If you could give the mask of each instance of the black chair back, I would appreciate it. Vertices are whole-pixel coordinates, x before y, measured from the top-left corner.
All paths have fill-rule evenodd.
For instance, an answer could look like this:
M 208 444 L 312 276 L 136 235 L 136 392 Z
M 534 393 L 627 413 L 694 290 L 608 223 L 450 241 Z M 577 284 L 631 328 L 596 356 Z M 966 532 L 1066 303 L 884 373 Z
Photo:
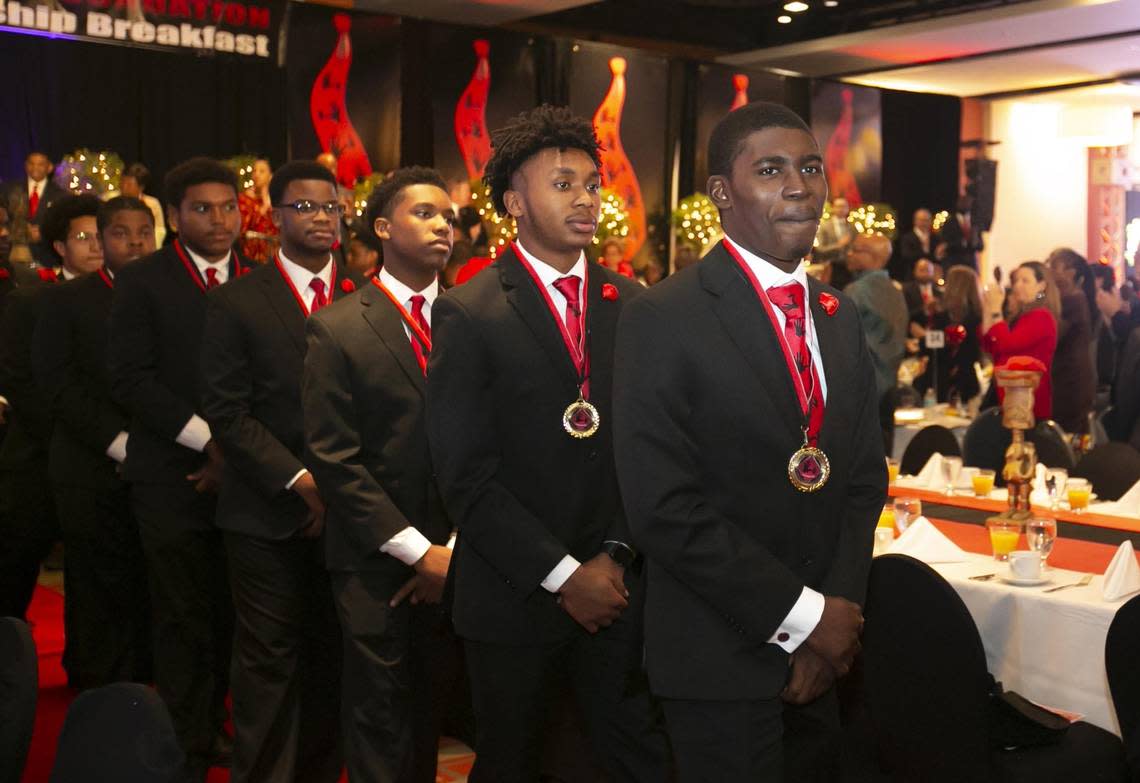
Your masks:
M 979 633 L 969 612 L 951 586 L 926 564 L 903 555 L 887 555 L 876 558 L 871 569 L 866 602 L 863 657 L 865 668 L 866 700 L 881 757 L 897 780 L 930 783 L 959 783 L 989 779 L 987 707 L 991 682 Z
M 0 621 L 0 783 L 18 783 L 22 778 L 33 730 L 38 694 L 38 664 L 37 653 L 31 632 L 26 623 L 14 617 L 2 617 Z
M 1083 456 L 1071 472 L 1073 476 L 1085 478 L 1089 480 L 1101 500 L 1117 500 L 1140 479 L 1140 452 L 1127 443 L 1109 442 L 1095 448 Z
M 1032 430 L 1027 433 L 1027 439 L 1035 445 L 1038 461 L 1051 468 L 1061 468 L 1071 472 L 1076 463 L 1075 454 L 1062 429 L 1054 421 L 1038 421 Z
M 1002 413 L 999 407 L 982 410 L 968 428 L 964 436 L 962 449 L 964 465 L 995 470 L 995 484 L 1002 487 L 1005 483 L 1002 473 L 1005 459 L 1004 455 L 1012 440 L 1011 434 L 1002 424 Z M 1071 471 L 1075 463 L 1075 457 L 1060 428 L 1052 421 L 1036 422 L 1034 428 L 1027 433 L 1026 439 L 1035 445 L 1038 461 L 1050 467 L 1061 468 Z
M 939 425 L 931 425 L 919 430 L 907 446 L 900 461 L 900 473 L 908 475 L 915 475 L 920 471 L 932 455 L 937 452 L 945 456 L 961 456 L 961 450 L 957 439 L 950 430 Z
M 166 706 L 156 692 L 148 687 L 133 683 L 116 683 L 82 693 L 70 707 L 60 735 L 50 783 L 88 783 L 92 781 L 130 781 L 134 783 L 174 783 L 184 778 L 183 757 Z
M 1105 666 L 1109 686 L 1124 744 L 1132 781 L 1140 781 L 1140 664 L 1140 596 L 1136 596 L 1124 604 L 1117 612 L 1108 630 L 1105 649 Z

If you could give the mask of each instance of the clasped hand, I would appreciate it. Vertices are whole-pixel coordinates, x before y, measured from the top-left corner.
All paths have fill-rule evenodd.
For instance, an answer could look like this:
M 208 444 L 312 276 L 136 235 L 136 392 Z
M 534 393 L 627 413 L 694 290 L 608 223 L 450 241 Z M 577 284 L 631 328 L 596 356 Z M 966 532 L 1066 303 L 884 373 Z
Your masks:
M 602 628 L 610 626 L 627 606 L 629 593 L 624 584 L 624 569 L 605 553 L 600 553 L 590 560 L 580 565 L 565 582 L 559 592 L 558 602 L 567 613 L 591 634 L 596 633 Z

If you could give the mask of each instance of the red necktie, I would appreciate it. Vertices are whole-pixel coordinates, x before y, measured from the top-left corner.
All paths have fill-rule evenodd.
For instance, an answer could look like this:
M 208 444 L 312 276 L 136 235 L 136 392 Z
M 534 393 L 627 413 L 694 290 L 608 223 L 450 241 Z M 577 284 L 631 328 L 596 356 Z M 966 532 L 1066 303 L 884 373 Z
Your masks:
M 217 277 L 217 270 L 212 267 L 207 267 L 205 271 L 206 277 L 206 286 L 207 290 L 212 289 L 221 284 Z
M 565 325 L 571 341 L 577 353 L 573 360 L 581 373 L 582 339 L 580 316 L 580 278 L 571 275 L 554 280 L 553 285 L 566 299 L 566 305 L 564 317 Z
M 314 297 L 309 310 L 310 315 L 315 313 L 328 304 L 328 300 L 326 294 L 326 284 L 319 278 L 315 277 L 311 279 L 309 287 L 314 291 Z
M 823 417 L 824 405 L 818 377 L 807 340 L 803 285 L 797 283 L 790 283 L 786 285 L 770 288 L 767 292 L 774 306 L 780 309 L 785 316 L 784 335 L 798 372 L 807 401 L 809 414 L 808 419 L 809 440 L 814 444 L 819 432 Z
M 38 189 L 39 185 L 35 185 L 29 198 L 28 215 L 29 218 L 34 218 L 38 210 L 40 199 Z
M 424 315 L 424 307 L 427 299 L 422 295 L 417 294 L 411 297 L 411 316 L 413 320 L 430 340 L 431 336 L 431 329 Z M 410 336 L 411 345 L 417 361 L 421 369 L 426 375 L 427 357 L 425 349 L 413 332 Z

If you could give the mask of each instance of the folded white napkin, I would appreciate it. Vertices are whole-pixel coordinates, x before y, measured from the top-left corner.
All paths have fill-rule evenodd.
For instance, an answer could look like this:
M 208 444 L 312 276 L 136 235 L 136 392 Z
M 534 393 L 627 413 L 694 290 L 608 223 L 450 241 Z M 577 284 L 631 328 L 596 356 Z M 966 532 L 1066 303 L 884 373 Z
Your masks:
M 1047 468 L 1043 463 L 1037 462 L 1035 470 L 1035 476 L 1033 480 L 1030 498 L 1031 505 L 1045 506 L 1049 506 L 1051 503 L 1046 482 L 1047 472 Z M 1063 492 L 1063 487 L 1058 489 Z
M 1091 504 L 1089 510 L 1098 513 L 1119 516 L 1140 517 L 1140 480 L 1117 500 Z
M 963 562 L 967 559 L 965 552 L 944 535 L 925 516 L 920 516 L 909 525 L 904 533 L 894 541 L 888 551 L 891 554 L 902 554 L 910 556 L 927 563 L 946 563 Z
M 936 491 L 942 491 L 945 487 L 942 463 L 943 457 L 939 452 L 934 452 L 919 473 L 912 477 L 900 477 L 896 484 L 903 487 Z
M 1112 601 L 1140 590 L 1140 566 L 1137 562 L 1131 541 L 1126 540 L 1121 544 L 1110 563 L 1104 575 L 1102 594 L 1103 600 Z

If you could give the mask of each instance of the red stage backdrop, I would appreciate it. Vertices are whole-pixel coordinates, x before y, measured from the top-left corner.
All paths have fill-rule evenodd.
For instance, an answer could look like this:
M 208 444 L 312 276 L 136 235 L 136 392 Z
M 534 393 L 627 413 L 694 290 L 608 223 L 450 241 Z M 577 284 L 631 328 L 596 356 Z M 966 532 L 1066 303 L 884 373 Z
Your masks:
M 880 91 L 875 89 L 831 82 L 815 81 L 812 86 L 813 94 L 811 108 L 812 129 L 823 151 L 831 198 L 845 197 L 853 208 L 862 204 L 879 201 L 881 196 L 882 150 Z

